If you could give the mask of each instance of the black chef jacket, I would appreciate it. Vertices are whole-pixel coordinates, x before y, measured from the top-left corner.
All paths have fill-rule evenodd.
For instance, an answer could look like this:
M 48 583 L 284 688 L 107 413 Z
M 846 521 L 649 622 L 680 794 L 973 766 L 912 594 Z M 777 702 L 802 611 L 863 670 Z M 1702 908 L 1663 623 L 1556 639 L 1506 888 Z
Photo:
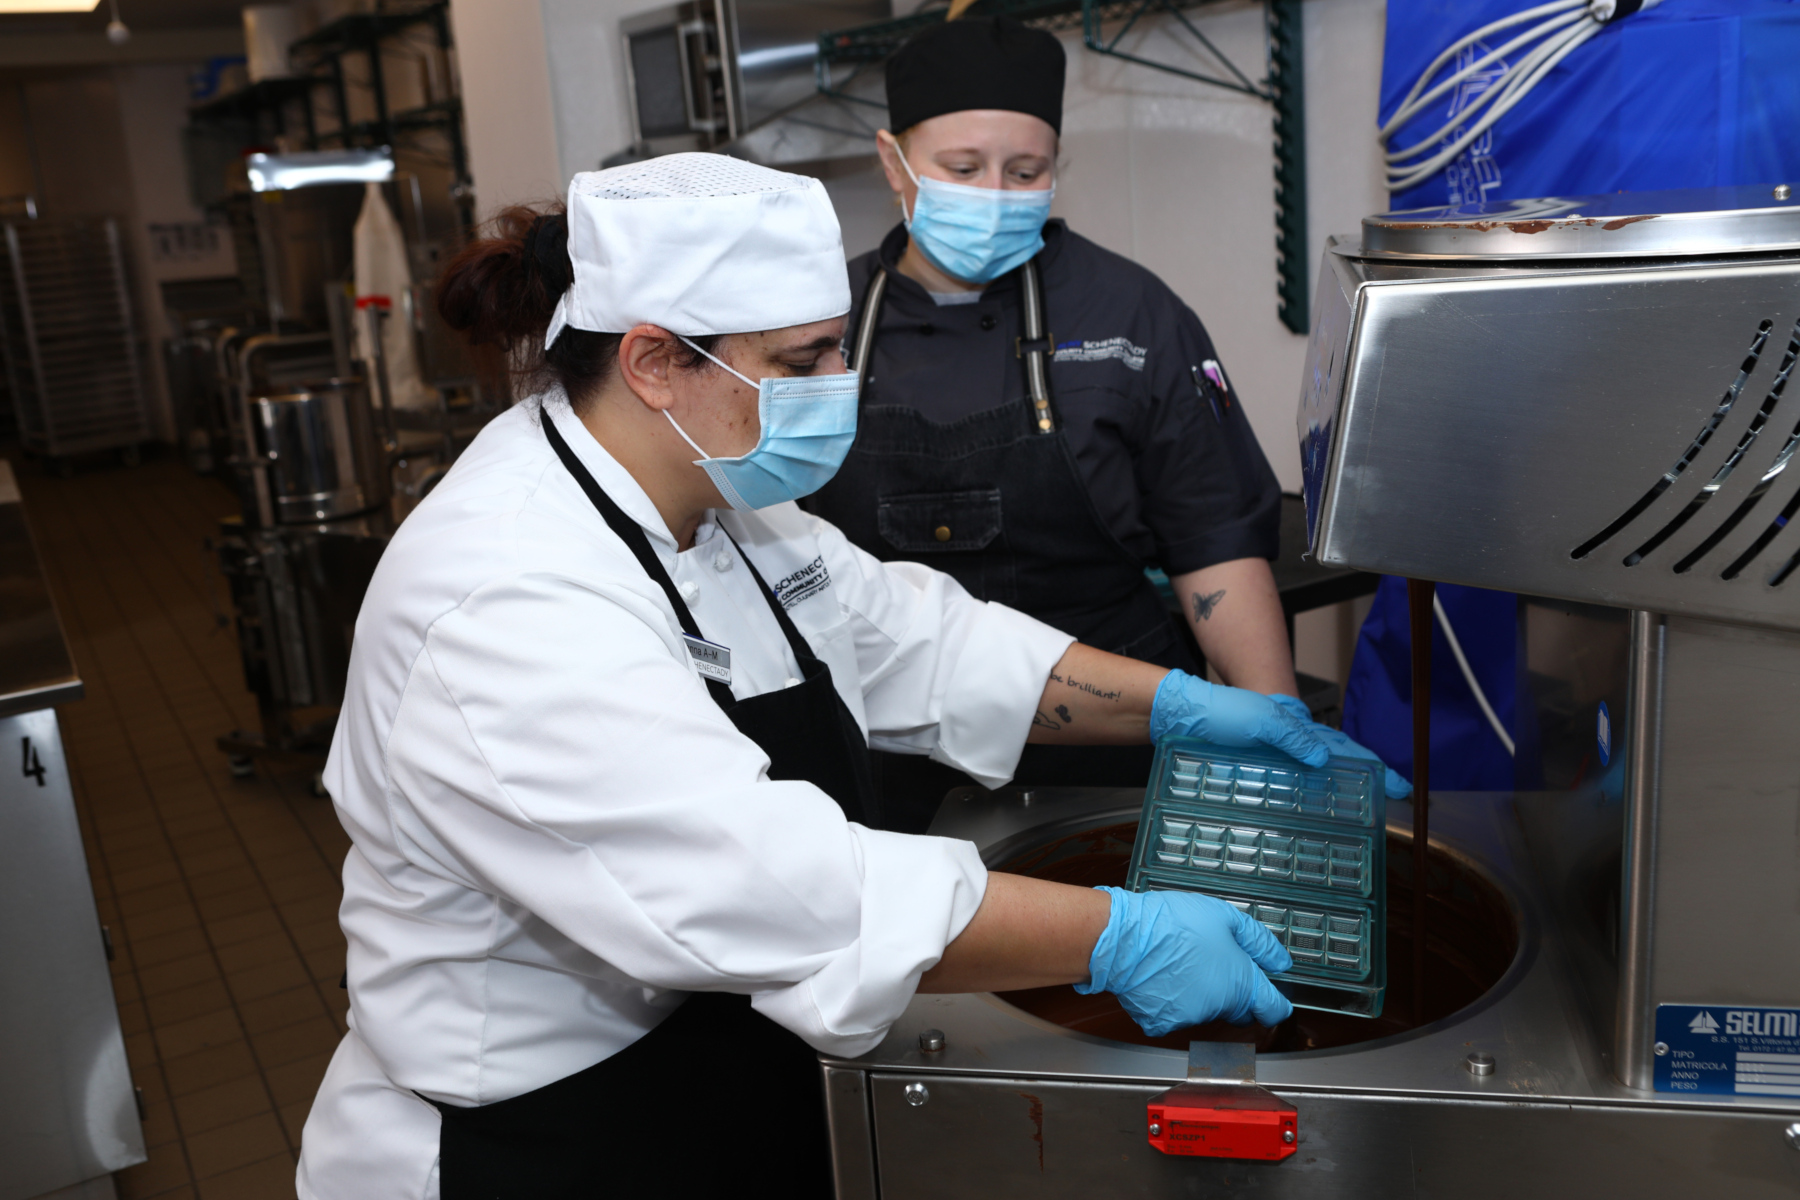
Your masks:
M 1050 372 L 1052 400 L 1099 516 L 1127 549 L 1173 576 L 1241 558 L 1278 556 L 1281 492 L 1198 317 L 1155 274 L 1069 230 L 1060 219 L 1044 227 L 1045 248 L 1040 257 L 1048 330 L 1056 346 Z M 1025 396 L 1024 370 L 1013 345 L 1022 332 L 1019 285 L 1013 272 L 990 284 L 976 303 L 939 306 L 921 285 L 896 269 L 908 239 L 903 224 L 890 231 L 879 248 L 849 263 L 853 308 L 846 328 L 854 335 L 864 294 L 877 260 L 890 272 L 865 403 L 911 405 L 933 422 L 949 422 Z

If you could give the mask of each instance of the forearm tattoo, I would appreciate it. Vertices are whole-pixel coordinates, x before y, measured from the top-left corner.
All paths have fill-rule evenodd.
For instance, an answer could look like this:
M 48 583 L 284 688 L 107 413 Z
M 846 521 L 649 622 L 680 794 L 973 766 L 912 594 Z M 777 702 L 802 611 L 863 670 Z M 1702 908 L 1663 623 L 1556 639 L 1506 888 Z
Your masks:
M 1226 595 L 1226 590 L 1221 589 L 1208 594 L 1203 594 L 1198 591 L 1192 593 L 1191 600 L 1195 620 L 1208 621 Z
M 1050 680 L 1087 693 L 1103 700 L 1116 702 L 1122 697 L 1122 692 L 1117 690 L 1105 690 L 1089 682 L 1076 680 L 1071 677 L 1065 677 L 1053 671 L 1050 675 Z M 1064 712 L 1063 708 L 1059 707 L 1058 712 Z M 1071 719 L 1065 716 L 1065 720 Z

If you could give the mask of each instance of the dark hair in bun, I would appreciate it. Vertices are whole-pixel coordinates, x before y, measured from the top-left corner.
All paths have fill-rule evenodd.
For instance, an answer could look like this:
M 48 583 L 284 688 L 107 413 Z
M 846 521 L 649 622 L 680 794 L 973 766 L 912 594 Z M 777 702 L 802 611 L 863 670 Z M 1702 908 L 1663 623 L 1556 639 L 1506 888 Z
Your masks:
M 557 203 L 541 207 L 513 206 L 500 211 L 447 265 L 436 287 L 436 307 L 446 323 L 474 346 L 495 346 L 510 357 L 513 369 L 529 393 L 559 383 L 578 410 L 591 400 L 616 367 L 622 334 L 565 329 L 546 353 L 541 341 L 558 302 L 573 281 L 573 268 L 567 248 L 568 228 L 564 205 Z M 683 347 L 677 364 L 690 369 L 706 360 Z M 692 340 L 710 352 L 717 337 L 700 337 Z

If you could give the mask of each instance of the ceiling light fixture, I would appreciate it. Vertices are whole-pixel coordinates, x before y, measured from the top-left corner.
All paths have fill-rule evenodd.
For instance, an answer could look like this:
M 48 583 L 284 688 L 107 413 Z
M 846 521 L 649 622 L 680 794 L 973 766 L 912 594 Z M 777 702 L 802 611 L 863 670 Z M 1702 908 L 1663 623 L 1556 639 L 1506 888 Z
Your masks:
M 98 7 L 99 0 L 0 0 L 0 15 L 18 14 L 61 13 L 81 13 L 90 12 Z
M 119 17 L 117 0 L 109 0 L 111 9 L 112 19 L 108 24 L 105 31 L 107 39 L 115 46 L 123 46 L 131 39 L 131 31 Z

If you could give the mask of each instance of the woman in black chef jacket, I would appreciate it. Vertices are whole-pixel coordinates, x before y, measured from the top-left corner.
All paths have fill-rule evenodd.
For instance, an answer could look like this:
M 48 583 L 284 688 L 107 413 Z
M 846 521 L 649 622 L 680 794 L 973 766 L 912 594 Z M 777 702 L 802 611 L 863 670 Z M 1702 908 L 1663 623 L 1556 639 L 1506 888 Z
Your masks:
M 1000 17 L 948 21 L 913 38 L 887 64 L 887 94 L 892 127 L 878 136 L 878 150 L 905 217 L 876 250 L 852 260 L 849 351 L 863 382 L 858 436 L 842 471 L 806 504 L 879 559 L 916 559 L 953 575 L 976 596 L 1014 606 L 1090 644 L 1188 672 L 1199 668 L 1144 569 L 1152 562 L 1166 570 L 1205 658 L 1227 683 L 1279 697 L 1303 718 L 1280 602 L 1268 562 L 1278 555 L 1280 491 L 1198 317 L 1151 272 L 1048 219 L 1061 119 L 1065 55 L 1055 36 Z M 1016 782 L 1139 786 L 1147 779 L 1151 747 L 1033 746 L 1020 765 Z M 946 789 L 968 780 L 948 767 L 917 757 L 880 755 L 877 765 L 889 819 L 896 828 L 923 830 Z M 1036 718 L 1051 728 L 1067 719 L 1052 708 Z

